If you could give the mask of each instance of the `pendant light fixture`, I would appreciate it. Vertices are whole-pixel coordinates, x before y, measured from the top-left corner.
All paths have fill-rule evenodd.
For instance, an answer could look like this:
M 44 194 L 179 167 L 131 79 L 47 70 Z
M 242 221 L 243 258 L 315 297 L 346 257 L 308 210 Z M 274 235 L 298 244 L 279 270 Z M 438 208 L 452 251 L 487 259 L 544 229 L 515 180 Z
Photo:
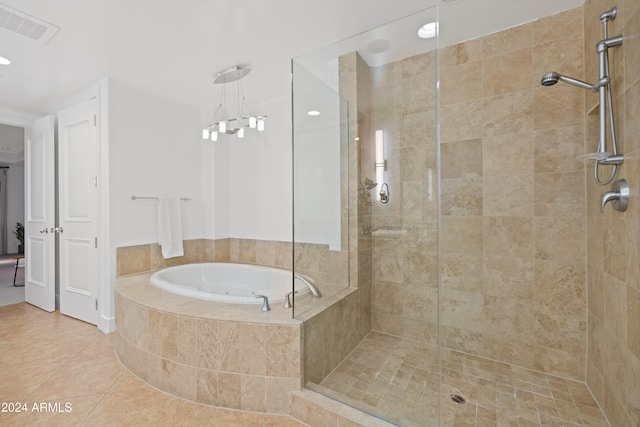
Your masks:
M 267 116 L 261 115 L 252 115 L 245 98 L 241 81 L 252 69 L 248 67 L 234 66 L 217 74 L 213 83 L 222 85 L 221 95 L 219 104 L 214 114 L 210 124 L 204 128 L 202 133 L 203 139 L 209 139 L 216 142 L 218 138 L 218 133 L 222 133 L 232 135 L 236 135 L 240 138 L 245 137 L 245 129 L 256 129 L 259 131 L 264 131 L 264 123 Z M 237 100 L 237 114 L 235 118 L 230 116 L 229 110 L 227 105 L 226 84 L 236 82 Z

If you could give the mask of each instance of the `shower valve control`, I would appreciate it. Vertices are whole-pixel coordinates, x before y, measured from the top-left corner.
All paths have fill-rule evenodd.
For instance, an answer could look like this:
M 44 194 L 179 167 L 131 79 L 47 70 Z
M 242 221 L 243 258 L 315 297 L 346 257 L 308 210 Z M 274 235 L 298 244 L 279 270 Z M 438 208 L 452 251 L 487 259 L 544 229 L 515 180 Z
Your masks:
M 629 187 L 627 181 L 623 179 L 619 179 L 612 184 L 611 191 L 607 192 L 602 195 L 601 204 L 601 212 L 604 213 L 605 205 L 610 202 L 615 210 L 621 212 L 625 212 L 629 204 L 630 192 Z

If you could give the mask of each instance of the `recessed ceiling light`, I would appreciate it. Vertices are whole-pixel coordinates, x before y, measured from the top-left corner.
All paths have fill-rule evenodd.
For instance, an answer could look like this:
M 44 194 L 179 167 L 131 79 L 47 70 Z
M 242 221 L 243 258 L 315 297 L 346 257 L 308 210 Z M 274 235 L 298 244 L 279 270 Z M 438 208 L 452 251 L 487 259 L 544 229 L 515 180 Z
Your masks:
M 0 65 L 7 65 L 11 64 L 11 61 L 8 59 L 4 57 L 0 56 Z
M 320 114 L 320 112 L 315 110 L 312 110 L 307 112 L 308 115 L 313 117 L 314 116 L 319 116 Z
M 436 22 L 431 22 L 422 26 L 418 31 L 418 36 L 421 38 L 425 39 L 432 38 L 436 36 L 438 32 L 438 23 Z

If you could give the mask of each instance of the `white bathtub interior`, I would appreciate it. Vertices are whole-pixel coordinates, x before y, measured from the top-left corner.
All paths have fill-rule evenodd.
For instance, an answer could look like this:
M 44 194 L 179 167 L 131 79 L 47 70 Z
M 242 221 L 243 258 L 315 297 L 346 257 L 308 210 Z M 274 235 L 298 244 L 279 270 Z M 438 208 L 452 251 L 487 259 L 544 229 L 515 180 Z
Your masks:
M 291 291 L 292 287 L 293 275 L 291 271 L 276 268 L 236 263 L 195 263 L 166 268 L 153 274 L 150 279 L 154 286 L 172 293 L 204 300 L 242 304 L 261 304 L 263 300 L 256 295 L 266 295 L 270 302 L 284 302 L 285 295 Z M 295 282 L 296 297 L 309 293 L 309 289 L 299 281 Z

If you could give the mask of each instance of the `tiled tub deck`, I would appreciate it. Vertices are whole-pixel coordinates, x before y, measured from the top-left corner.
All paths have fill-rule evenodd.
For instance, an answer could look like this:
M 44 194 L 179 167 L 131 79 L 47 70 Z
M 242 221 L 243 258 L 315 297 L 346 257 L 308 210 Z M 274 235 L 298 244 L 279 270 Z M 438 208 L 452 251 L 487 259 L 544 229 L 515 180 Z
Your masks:
M 116 353 L 123 365 L 149 384 L 173 395 L 199 403 L 236 409 L 289 415 L 291 408 L 290 392 L 301 388 L 301 322 L 291 318 L 291 311 L 275 304 L 270 312 L 260 312 L 261 305 L 239 305 L 197 300 L 168 293 L 152 286 L 149 281 L 151 272 L 117 278 L 116 286 L 116 320 L 115 345 Z

